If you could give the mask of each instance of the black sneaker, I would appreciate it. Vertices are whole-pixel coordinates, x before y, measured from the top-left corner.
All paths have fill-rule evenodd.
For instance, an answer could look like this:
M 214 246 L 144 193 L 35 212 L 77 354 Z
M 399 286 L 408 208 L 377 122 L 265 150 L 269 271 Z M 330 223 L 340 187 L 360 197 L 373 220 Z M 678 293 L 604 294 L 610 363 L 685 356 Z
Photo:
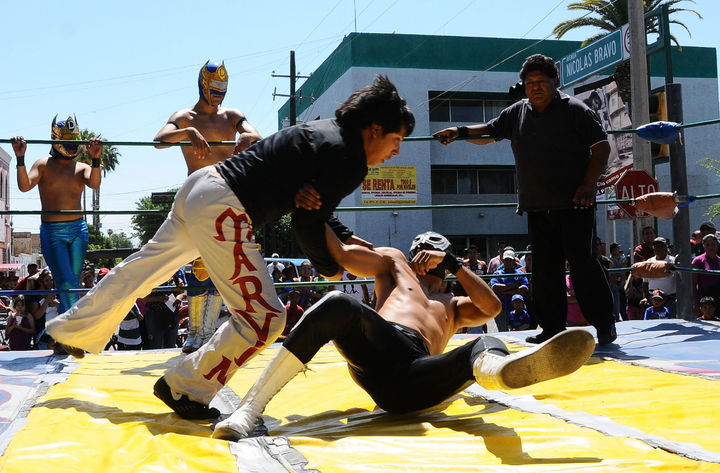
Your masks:
M 53 350 L 54 354 L 59 355 L 64 355 L 68 354 L 72 356 L 77 359 L 81 359 L 85 356 L 85 352 L 83 349 L 71 346 L 66 344 L 62 344 L 56 341 Z
M 532 344 L 538 344 L 543 343 L 550 339 L 556 335 L 561 332 L 551 332 L 544 329 L 542 332 L 534 336 L 527 337 L 525 341 Z
M 182 418 L 191 420 L 217 418 L 220 414 L 219 410 L 208 406 L 199 402 L 190 400 L 186 394 L 173 393 L 166 381 L 163 376 L 154 384 L 154 395 L 162 401 Z
M 613 323 L 608 329 L 604 330 L 597 330 L 598 345 L 602 346 L 612 344 L 617 338 L 617 336 L 615 323 Z

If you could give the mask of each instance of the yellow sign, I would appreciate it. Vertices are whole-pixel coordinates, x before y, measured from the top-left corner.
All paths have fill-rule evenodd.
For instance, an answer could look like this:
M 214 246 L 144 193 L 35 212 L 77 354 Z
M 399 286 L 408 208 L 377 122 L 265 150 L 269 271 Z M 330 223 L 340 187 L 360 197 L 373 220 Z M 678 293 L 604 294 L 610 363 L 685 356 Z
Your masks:
M 361 204 L 366 205 L 403 204 L 417 204 L 417 191 L 416 166 L 383 166 L 381 167 L 370 167 L 367 175 L 362 185 L 362 197 Z

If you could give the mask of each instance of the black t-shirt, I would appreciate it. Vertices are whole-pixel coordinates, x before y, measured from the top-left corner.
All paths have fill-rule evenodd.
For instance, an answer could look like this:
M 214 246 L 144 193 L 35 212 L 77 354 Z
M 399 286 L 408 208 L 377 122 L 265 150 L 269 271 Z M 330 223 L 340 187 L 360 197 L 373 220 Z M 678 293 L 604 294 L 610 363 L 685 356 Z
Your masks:
M 329 222 L 342 241 L 346 240 L 353 233 L 331 215 L 343 198 L 351 193 L 361 184 L 368 172 L 362 137 L 358 131 L 341 127 L 335 119 L 313 121 L 284 129 L 258 142 L 244 151 L 215 165 L 219 172 L 245 207 L 254 227 L 275 221 L 283 215 L 292 212 L 292 225 L 300 248 L 319 273 L 326 275 L 335 275 L 340 268 L 327 251 L 324 224 Z M 310 183 L 321 194 L 322 208 L 315 211 L 296 209 L 294 205 L 294 196 L 304 183 Z
M 487 123 L 491 135 L 500 138 L 510 139 L 515 159 L 518 179 L 518 210 L 529 211 L 554 210 L 573 208 L 572 199 L 577 189 L 583 182 L 591 156 L 590 146 L 608 139 L 596 114 L 581 101 L 557 91 L 554 99 L 544 111 L 539 113 L 534 109 L 528 99 L 521 100 L 503 110 L 500 115 Z

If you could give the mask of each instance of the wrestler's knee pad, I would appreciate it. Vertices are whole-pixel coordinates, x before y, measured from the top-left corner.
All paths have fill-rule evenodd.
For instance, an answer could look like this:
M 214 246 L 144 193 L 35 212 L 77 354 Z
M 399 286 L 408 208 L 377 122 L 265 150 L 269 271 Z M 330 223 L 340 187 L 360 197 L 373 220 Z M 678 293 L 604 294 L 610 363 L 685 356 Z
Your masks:
M 499 355 L 508 355 L 509 351 L 504 343 L 500 340 L 494 337 L 488 336 L 479 336 L 476 341 L 472 349 L 471 360 L 474 360 L 485 351 L 491 351 Z

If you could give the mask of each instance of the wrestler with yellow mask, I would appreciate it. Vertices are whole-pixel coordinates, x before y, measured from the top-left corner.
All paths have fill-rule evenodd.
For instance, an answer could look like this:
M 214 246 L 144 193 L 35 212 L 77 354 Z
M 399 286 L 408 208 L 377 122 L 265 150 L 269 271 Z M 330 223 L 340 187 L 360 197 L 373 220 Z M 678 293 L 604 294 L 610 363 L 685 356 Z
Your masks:
M 75 118 L 68 116 L 67 119 L 57 122 L 57 114 L 53 120 L 51 128 L 51 139 L 56 140 L 80 140 L 80 132 Z M 79 145 L 67 144 L 61 144 L 57 143 L 52 145 L 50 153 L 52 157 L 64 159 L 73 159 L 77 154 Z

